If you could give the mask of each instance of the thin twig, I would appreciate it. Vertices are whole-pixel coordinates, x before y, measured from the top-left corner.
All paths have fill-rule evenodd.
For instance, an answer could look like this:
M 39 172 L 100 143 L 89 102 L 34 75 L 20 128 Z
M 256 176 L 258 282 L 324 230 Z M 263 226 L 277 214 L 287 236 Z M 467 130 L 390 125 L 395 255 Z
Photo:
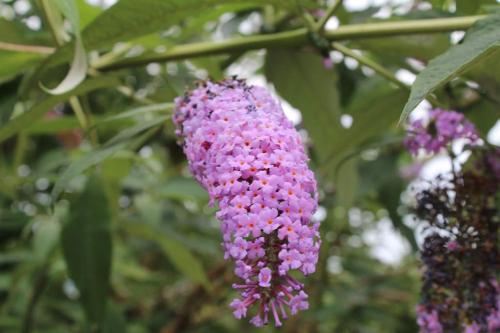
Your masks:
M 55 50 L 56 49 L 51 47 L 45 46 L 31 45 L 17 44 L 9 43 L 0 41 L 0 50 L 29 53 L 42 54 L 52 54 Z
M 405 90 L 410 91 L 410 86 L 400 80 L 390 71 L 371 59 L 363 55 L 358 53 L 343 45 L 337 42 L 332 42 L 332 48 L 338 51 L 347 56 L 356 60 L 361 64 L 373 70 L 378 74 L 390 81 L 394 83 L 399 87 Z
M 300 16 L 302 20 L 303 20 L 306 27 L 311 31 L 313 30 L 315 26 L 315 22 L 313 17 L 306 11 L 304 10 L 298 1 L 299 0 L 295 0 L 295 10 L 298 16 Z
M 33 327 L 34 321 L 34 315 L 36 306 L 41 296 L 47 285 L 47 273 L 46 268 L 42 268 L 42 269 L 38 274 L 36 278 L 26 311 L 24 315 L 22 328 L 21 333 L 27 333 L 31 332 Z
M 333 4 L 329 7 L 324 15 L 320 19 L 315 27 L 315 31 L 318 33 L 322 33 L 326 25 L 327 21 L 331 18 L 342 3 L 342 0 L 335 0 Z
M 348 48 L 341 44 L 337 42 L 332 42 L 332 48 L 333 48 L 347 56 L 348 56 L 356 60 L 361 64 L 373 70 L 378 74 L 397 85 L 400 88 L 404 90 L 411 91 L 411 86 L 400 80 L 390 71 L 384 67 L 373 60 Z M 425 98 L 435 107 L 443 107 L 444 105 L 432 95 L 429 95 Z

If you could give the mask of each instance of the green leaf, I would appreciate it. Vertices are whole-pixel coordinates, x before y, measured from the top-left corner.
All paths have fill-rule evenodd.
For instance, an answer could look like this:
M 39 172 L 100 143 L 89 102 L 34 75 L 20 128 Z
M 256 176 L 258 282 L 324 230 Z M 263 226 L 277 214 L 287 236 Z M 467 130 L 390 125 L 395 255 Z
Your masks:
M 4 51 L 0 51 L 0 63 L 2 64 L 0 67 L 0 83 L 9 79 L 33 67 L 42 60 L 45 56 L 41 54 L 31 53 L 16 52 Z
M 57 198 L 69 181 L 81 174 L 86 170 L 91 167 L 98 164 L 108 158 L 112 156 L 119 151 L 125 148 L 126 144 L 125 142 L 119 144 L 99 149 L 88 153 L 83 157 L 71 164 L 61 175 L 57 180 L 52 191 L 52 197 Z
M 338 205 L 342 206 L 348 209 L 352 206 L 356 198 L 359 180 L 358 167 L 358 158 L 351 158 L 348 160 L 339 167 L 338 172 L 335 179 L 336 191 L 335 190 Z
M 95 125 L 98 126 L 104 123 L 113 121 L 123 119 L 134 117 L 147 114 L 170 110 L 174 107 L 172 103 L 160 103 L 144 106 L 138 107 L 124 111 L 112 116 L 107 117 L 98 121 L 95 121 Z
M 164 198 L 170 199 L 181 200 L 185 200 L 204 201 L 208 200 L 208 195 L 206 191 L 195 180 L 191 178 L 183 178 L 180 177 L 171 179 L 157 189 L 157 194 Z
M 133 125 L 134 121 L 133 118 L 142 119 L 151 114 L 158 113 L 165 113 L 165 111 L 171 109 L 172 105 L 171 103 L 162 103 L 145 106 L 135 108 L 109 116 L 93 116 L 93 127 L 104 127 L 107 129 L 114 129 L 126 125 Z M 33 124 L 27 129 L 22 132 L 32 135 L 52 134 L 82 128 L 76 117 L 72 116 L 62 116 L 57 118 L 41 119 Z M 2 112 L 2 100 L 0 96 L 0 115 Z M 0 125 L 1 123 L 1 115 L 0 116 Z M 13 96 L 15 100 L 15 94 Z
M 82 129 L 80 124 L 75 116 L 61 116 L 61 117 L 45 119 L 41 119 L 36 122 L 27 129 L 21 132 L 31 135 L 35 135 L 54 134 L 69 131 L 76 129 Z
M 202 11 L 211 11 L 216 6 L 226 4 L 253 3 L 257 5 L 264 5 L 271 4 L 289 8 L 295 5 L 286 0 L 175 0 L 121 0 L 100 15 L 83 30 L 82 37 L 86 49 L 92 50 L 110 46 L 117 42 L 123 42 L 169 28 L 173 25 Z M 55 65 L 65 61 L 69 58 L 70 50 L 67 46 L 58 50 L 51 58 L 49 65 Z
M 500 47 L 498 47 L 488 55 L 480 62 L 470 68 L 467 73 L 466 77 L 478 83 L 483 91 L 486 93 L 488 98 L 494 100 L 496 104 L 500 106 L 500 94 L 497 93 L 500 91 L 500 66 L 498 66 L 498 60 L 500 57 Z
M 65 78 L 54 88 L 50 89 L 45 87 L 41 83 L 41 88 L 48 93 L 54 95 L 60 95 L 65 93 L 73 89 L 85 80 L 87 68 L 88 67 L 86 57 L 85 50 L 81 41 L 78 37 L 75 46 L 74 57 L 69 70 Z
M 78 6 L 78 11 L 80 18 L 80 24 L 81 28 L 84 28 L 98 16 L 103 12 L 102 8 L 98 6 L 94 5 L 90 5 L 86 0 L 76 0 L 77 8 Z
M 370 51 L 378 55 L 383 62 L 392 62 L 403 61 L 409 57 L 425 61 L 429 60 L 446 51 L 450 45 L 449 36 L 446 34 L 429 34 L 425 35 L 417 35 L 377 38 L 361 39 L 353 42 L 354 46 Z
M 64 256 L 70 277 L 75 283 L 80 293 L 80 300 L 90 323 L 99 324 L 105 316 L 107 296 L 110 286 L 112 243 L 110 229 L 110 221 L 111 217 L 108 199 L 102 185 L 102 181 L 94 175 L 89 180 L 83 192 L 70 206 L 69 220 L 63 227 L 61 243 Z
M 431 61 L 427 67 L 418 75 L 412 87 L 409 99 L 405 106 L 401 115 L 400 121 L 405 120 L 409 113 L 423 100 L 433 91 L 446 83 L 456 76 L 465 71 L 486 56 L 496 48 L 500 46 L 500 14 L 496 14 L 479 21 L 469 30 L 462 44 L 454 46 L 445 53 Z
M 5 42 L 17 44 L 24 44 L 37 45 L 52 46 L 52 39 L 49 33 L 45 31 L 35 31 L 30 29 L 20 20 L 8 20 L 0 16 L 0 31 L 2 32 L 0 36 L 0 41 Z
M 476 0 L 472 1 L 468 0 L 456 0 L 456 10 L 457 14 L 462 15 L 469 15 L 477 13 L 481 7 L 481 6 L 486 5 L 493 5 L 497 3 L 497 1 L 495 0 Z
M 59 95 L 67 92 L 73 89 L 81 83 L 85 79 L 88 66 L 85 51 L 82 40 L 80 30 L 80 22 L 78 9 L 74 0 L 57 0 L 53 2 L 61 12 L 70 22 L 75 38 L 74 56 L 68 72 L 65 78 L 60 82 L 58 86 L 52 89 L 42 88 L 47 92 L 54 95 Z M 47 6 L 48 10 L 52 10 L 52 6 Z M 49 19 L 54 15 L 48 15 Z M 55 22 L 50 23 L 55 26 Z
M 118 307 L 112 304 L 113 303 L 108 303 L 108 307 L 106 312 L 106 316 L 103 323 L 101 333 L 117 333 L 115 332 L 126 333 L 127 331 L 127 327 L 125 318 L 123 314 Z
M 165 122 L 170 117 L 166 116 L 161 116 L 150 120 L 143 121 L 136 125 L 131 127 L 129 127 L 122 131 L 112 138 L 106 143 L 106 146 L 113 145 L 122 142 L 131 138 L 147 129 L 154 127 Z
M 157 243 L 165 254 L 176 268 L 194 282 L 200 283 L 202 285 L 208 290 L 212 289 L 211 285 L 201 263 L 186 247 L 186 246 L 174 238 L 170 237 L 167 233 L 163 233 L 147 224 L 143 223 L 139 224 L 135 223 L 129 223 L 125 225 L 127 232 L 138 237 Z
M 486 138 L 491 129 L 496 123 L 500 117 L 500 106 L 498 103 L 494 103 L 485 98 L 482 98 L 477 102 L 470 106 L 465 109 L 464 112 L 467 118 L 473 122 L 480 133 Z
M 46 218 L 40 218 L 37 222 L 35 230 L 34 228 L 33 249 L 33 258 L 37 264 L 46 264 L 46 261 L 51 253 L 58 243 L 60 235 L 61 227 L 59 223 L 56 219 L 52 217 Z
M 337 164 L 346 158 L 364 144 L 369 141 L 374 143 L 376 137 L 382 134 L 388 134 L 392 130 L 396 130 L 396 124 L 400 111 L 408 96 L 407 92 L 388 84 L 382 78 L 370 78 L 359 84 L 357 89 L 351 97 L 351 102 L 346 106 L 345 113 L 353 117 L 353 122 L 350 128 L 340 128 L 335 131 L 335 139 L 330 142 L 331 148 L 331 154 L 327 162 L 323 167 L 328 169 L 330 172 L 335 170 Z
M 315 148 L 321 161 L 331 154 L 331 143 L 335 138 L 334 134 L 336 129 L 340 127 L 339 119 L 340 109 L 336 72 L 324 68 L 321 57 L 315 54 L 295 51 L 288 49 L 270 49 L 267 54 L 265 65 L 265 75 L 275 86 L 279 94 L 293 106 L 301 111 L 304 125 L 312 139 Z
M 103 13 L 92 22 L 83 32 L 83 37 L 86 45 L 92 48 L 97 48 L 109 45 L 116 42 L 127 40 L 165 29 L 185 18 L 191 17 L 195 13 L 205 10 L 212 10 L 214 6 L 225 4 L 235 4 L 249 1 L 243 0 L 143 0 L 139 2 L 135 0 L 122 0 Z M 287 0 L 253 0 L 249 2 L 259 4 L 278 4 L 287 7 L 291 7 Z
M 54 2 L 57 7 L 61 12 L 69 21 L 71 25 L 74 34 L 78 36 L 80 33 L 80 20 L 79 16 L 78 7 L 75 2 L 75 0 L 55 0 Z
M 99 77 L 97 78 L 91 78 L 87 80 L 82 84 L 73 90 L 61 95 L 51 96 L 34 105 L 31 109 L 9 121 L 9 122 L 0 128 L 0 143 L 22 130 L 29 128 L 33 123 L 44 115 L 48 111 L 56 105 L 66 100 L 72 96 L 84 94 L 90 91 L 120 84 L 115 78 L 109 77 Z
M 2 92 L 0 96 L 0 127 L 4 124 L 9 120 L 14 109 L 14 107 L 17 101 L 17 95 L 18 81 L 11 81 L 0 86 L 0 91 Z

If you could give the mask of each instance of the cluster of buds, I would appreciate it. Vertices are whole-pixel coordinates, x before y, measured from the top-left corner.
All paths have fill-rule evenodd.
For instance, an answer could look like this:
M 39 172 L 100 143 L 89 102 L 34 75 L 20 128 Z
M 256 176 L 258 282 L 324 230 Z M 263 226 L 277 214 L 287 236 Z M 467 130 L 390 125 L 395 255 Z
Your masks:
M 221 222 L 225 258 L 235 260 L 235 274 L 243 280 L 233 286 L 241 295 L 231 303 L 236 318 L 246 317 L 250 307 L 256 307 L 255 316 L 249 321 L 257 326 L 263 326 L 273 317 L 276 327 L 281 325 L 281 319 L 308 307 L 307 295 L 303 289 L 303 285 L 289 274 L 295 269 L 306 275 L 313 273 L 317 262 L 320 243 L 318 225 L 311 219 L 317 205 L 316 181 L 307 164 L 308 159 L 298 133 L 284 114 L 280 106 L 264 88 L 248 85 L 242 80 L 228 79 L 221 82 L 203 82 L 195 89 L 176 99 L 174 121 L 177 127 L 177 135 L 183 138 L 183 147 L 189 163 L 190 170 L 198 181 L 209 193 L 212 204 L 218 203 L 217 217 Z
M 474 151 L 469 164 L 465 166 L 462 171 L 456 171 L 451 175 L 442 175 L 427 188 L 417 194 L 417 206 L 415 212 L 418 218 L 429 223 L 429 233 L 424 241 L 421 256 L 423 264 L 423 278 L 421 302 L 417 308 L 418 322 L 422 333 L 450 333 L 454 332 L 475 333 L 487 333 L 500 332 L 500 291 L 497 274 L 500 270 L 499 228 L 500 222 L 498 195 L 500 180 L 495 169 L 499 162 L 499 150 L 482 149 Z
M 415 156 L 422 150 L 428 153 L 437 153 L 448 146 L 454 139 L 467 139 L 471 143 L 476 143 L 479 138 L 474 125 L 465 118 L 463 114 L 453 111 L 448 111 L 440 109 L 430 110 L 429 119 L 426 123 L 421 119 L 413 121 L 408 127 L 408 135 L 404 142 L 407 149 Z

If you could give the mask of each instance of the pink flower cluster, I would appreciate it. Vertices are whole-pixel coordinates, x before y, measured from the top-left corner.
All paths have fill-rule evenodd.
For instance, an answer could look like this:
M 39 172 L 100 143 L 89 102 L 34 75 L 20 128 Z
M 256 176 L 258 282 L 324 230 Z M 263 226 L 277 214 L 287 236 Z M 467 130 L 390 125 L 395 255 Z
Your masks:
M 221 222 L 226 260 L 230 258 L 235 261 L 235 274 L 243 281 L 232 286 L 240 292 L 240 297 L 232 301 L 231 305 L 237 318 L 246 317 L 249 308 L 256 306 L 255 316 L 249 321 L 258 327 L 267 324 L 271 315 L 276 326 L 281 326 L 281 319 L 308 307 L 307 295 L 302 284 L 289 274 L 293 269 L 308 275 L 315 271 L 320 244 L 318 224 L 312 221 L 311 217 L 317 206 L 316 180 L 307 163 L 308 159 L 298 133 L 287 119 L 279 105 L 264 88 L 246 85 L 243 80 L 227 79 L 221 82 L 202 82 L 196 89 L 177 99 L 174 121 L 177 126 L 177 134 L 184 138 L 184 149 L 191 171 L 195 177 L 209 193 L 212 204 L 218 201 L 219 209 L 216 216 Z
M 435 310 L 427 311 L 424 306 L 419 305 L 417 308 L 417 317 L 418 315 L 417 323 L 420 328 L 420 332 L 425 333 L 443 333 L 443 329 L 441 324 L 439 320 L 439 313 Z
M 411 123 L 408 128 L 408 135 L 404 142 L 405 146 L 415 156 L 422 149 L 428 153 L 437 153 L 455 139 L 463 138 L 468 140 L 472 143 L 476 142 L 479 138 L 478 134 L 473 124 L 465 118 L 463 114 L 453 111 L 448 111 L 440 109 L 435 109 L 430 112 L 430 119 L 426 125 L 422 120 L 417 120 Z

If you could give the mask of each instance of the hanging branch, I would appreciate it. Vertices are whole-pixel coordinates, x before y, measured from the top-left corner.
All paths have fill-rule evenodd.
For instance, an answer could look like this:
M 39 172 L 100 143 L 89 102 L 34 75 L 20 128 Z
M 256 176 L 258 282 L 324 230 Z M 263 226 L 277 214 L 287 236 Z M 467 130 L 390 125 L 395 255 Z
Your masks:
M 266 48 L 287 47 L 304 45 L 310 42 L 308 35 L 309 30 L 304 28 L 289 31 L 229 39 L 221 42 L 204 42 L 175 46 L 163 52 L 143 56 L 133 57 L 95 67 L 101 71 L 108 71 L 140 66 L 153 62 L 162 62 L 235 52 Z M 336 29 L 324 31 L 323 36 L 330 41 L 336 41 L 389 36 L 394 36 L 429 33 L 447 32 L 467 29 L 473 24 L 486 16 L 467 16 L 455 18 L 446 18 L 402 21 L 398 22 L 385 22 L 358 24 L 342 26 Z

